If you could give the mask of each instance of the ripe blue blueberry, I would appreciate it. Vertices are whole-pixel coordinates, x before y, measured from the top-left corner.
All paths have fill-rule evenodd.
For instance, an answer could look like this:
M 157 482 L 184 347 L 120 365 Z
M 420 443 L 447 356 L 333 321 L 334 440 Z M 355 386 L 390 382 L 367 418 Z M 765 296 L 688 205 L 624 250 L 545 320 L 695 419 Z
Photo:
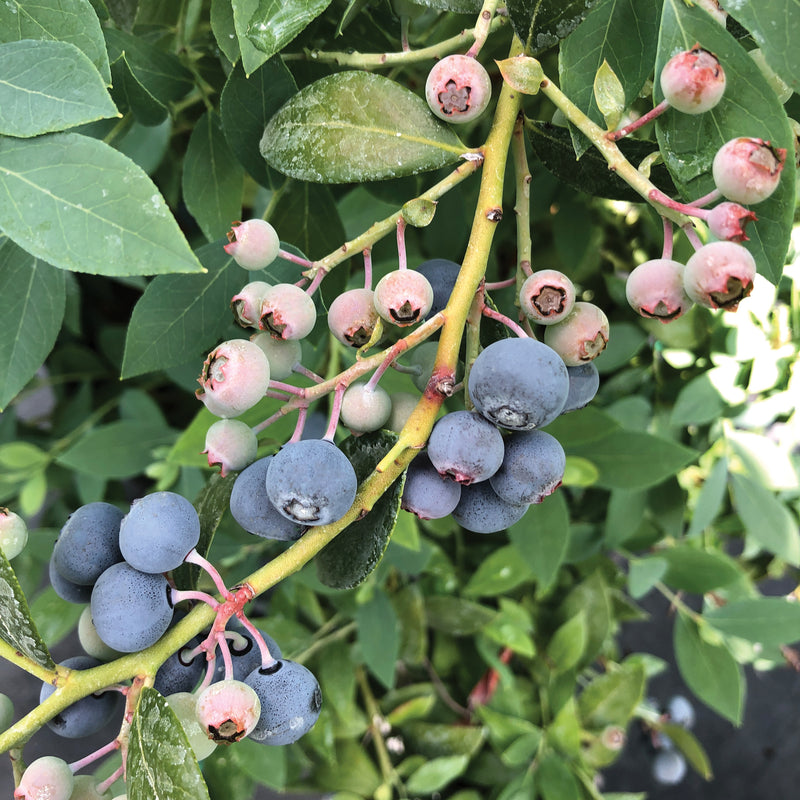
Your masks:
M 422 263 L 416 270 L 427 278 L 433 290 L 433 299 L 430 310 L 427 315 L 429 318 L 445 308 L 452 292 L 461 269 L 461 265 L 447 259 L 437 258 Z
M 440 475 L 426 454 L 422 453 L 415 458 L 408 467 L 401 502 L 401 507 L 422 519 L 440 519 L 452 513 L 461 498 L 461 485 Z
M 495 425 L 475 411 L 453 411 L 438 420 L 432 430 L 428 443 L 427 453 L 431 462 L 441 475 L 449 477 L 457 482 L 465 485 L 486 480 L 498 470 L 503 460 L 504 447 L 502 435 Z
M 92 585 L 83 585 L 74 583 L 61 576 L 55 565 L 54 557 L 52 555 L 49 562 L 49 580 L 52 587 L 56 594 L 62 599 L 68 602 L 80 604 L 89 603 L 92 592 Z
M 504 458 L 501 467 L 489 480 L 494 491 L 504 500 L 513 505 L 539 503 L 560 485 L 565 471 L 566 461 L 564 450 L 556 438 L 543 431 L 534 430 L 515 432 L 506 437 Z
M 562 414 L 585 407 L 595 396 L 599 388 L 599 372 L 593 361 L 582 365 L 573 367 L 567 367 L 569 378 L 569 390 L 566 402 Z
M 506 529 L 520 520 L 530 506 L 526 504 L 518 505 L 510 504 L 498 496 L 491 486 L 490 481 L 484 481 L 467 486 L 463 486 L 460 501 L 452 513 L 455 520 L 467 530 L 479 533 L 492 533 Z

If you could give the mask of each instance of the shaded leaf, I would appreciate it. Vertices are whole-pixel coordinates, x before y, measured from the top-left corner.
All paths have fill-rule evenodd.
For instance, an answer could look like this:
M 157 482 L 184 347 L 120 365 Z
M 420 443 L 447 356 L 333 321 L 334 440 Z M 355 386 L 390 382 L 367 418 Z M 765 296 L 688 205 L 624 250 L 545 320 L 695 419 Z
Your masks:
M 33 255 L 63 269 L 106 275 L 144 275 L 172 272 L 197 272 L 202 270 L 156 186 L 144 172 L 126 157 L 102 141 L 73 133 L 46 134 L 30 140 L 0 138 L 0 228 Z
M 646 680 L 644 667 L 638 664 L 620 666 L 592 680 L 584 689 L 578 697 L 578 710 L 584 725 L 591 728 L 602 728 L 609 725 L 627 726 L 628 721 L 643 698 Z
M 291 177 L 322 183 L 358 182 L 398 177 L 436 169 L 456 161 L 467 149 L 450 129 L 434 117 L 423 99 L 388 78 L 360 71 L 345 71 L 325 77 L 304 88 L 284 105 L 269 121 L 261 141 L 261 152 L 270 166 Z
M 699 535 L 714 521 L 721 509 L 726 495 L 728 476 L 728 465 L 727 458 L 721 457 L 715 463 L 708 475 L 698 495 L 691 521 L 687 534 L 687 538 Z
M 396 664 L 399 651 L 400 639 L 395 612 L 385 592 L 377 587 L 368 601 L 358 606 L 355 617 L 357 626 L 359 645 L 364 663 L 380 682 L 387 688 L 391 688 L 394 684 Z
M 489 608 L 470 601 L 455 597 L 434 595 L 426 597 L 426 609 L 429 625 L 434 629 L 456 636 L 468 636 L 477 633 L 496 616 L 496 612 Z
M 674 745 L 684 756 L 699 775 L 709 781 L 713 779 L 713 773 L 710 760 L 702 745 L 692 733 L 682 726 L 665 722 L 656 728 L 668 736 Z
M 634 599 L 638 599 L 646 595 L 658 581 L 662 579 L 668 568 L 668 564 L 664 559 L 655 557 L 636 559 L 630 562 L 628 577 L 629 593 Z
M 514 31 L 525 45 L 525 51 L 531 55 L 536 55 L 551 47 L 571 34 L 578 26 L 596 0 L 509 0 L 507 7 Z
M 540 794 L 543 800 L 579 800 L 583 796 L 576 778 L 572 770 L 563 758 L 551 752 L 546 754 L 539 760 L 538 767 L 536 771 L 537 785 Z

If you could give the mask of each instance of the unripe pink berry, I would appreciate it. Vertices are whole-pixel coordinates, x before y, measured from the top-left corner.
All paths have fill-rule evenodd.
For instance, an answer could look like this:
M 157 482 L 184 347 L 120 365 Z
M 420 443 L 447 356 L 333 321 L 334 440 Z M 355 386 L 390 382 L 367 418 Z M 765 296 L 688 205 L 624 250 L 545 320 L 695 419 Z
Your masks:
M 68 765 L 63 759 L 53 756 L 44 756 L 33 761 L 24 772 L 18 786 L 14 792 L 14 798 L 23 798 L 27 800 L 69 800 L 74 786 L 73 774 Z
M 592 303 L 584 302 L 576 302 L 572 311 L 566 319 L 545 329 L 544 342 L 559 354 L 567 366 L 578 366 L 594 359 L 605 349 L 609 338 L 609 325 L 607 317 L 601 309 Z
M 693 254 L 687 262 L 684 274 L 684 286 L 687 293 L 695 302 L 709 308 L 735 311 L 740 301 L 751 293 L 756 272 L 756 266 L 754 258 L 742 245 L 731 242 L 713 242 L 702 247 Z
M 368 343 L 373 333 L 379 317 L 374 304 L 374 294 L 371 289 L 359 288 L 346 291 L 336 297 L 331 304 L 328 313 L 328 325 L 330 330 L 337 339 L 345 345 L 358 348 Z
M 28 539 L 28 531 L 26 523 L 20 516 L 6 508 L 0 506 L 0 550 L 9 561 L 17 556 L 24 548 Z
M 726 80 L 725 73 L 715 55 L 696 44 L 692 49 L 676 54 L 665 64 L 660 77 L 660 85 L 665 98 L 670 105 L 683 113 L 692 114 L 704 113 L 717 105 L 725 92 Z
M 350 385 L 343 393 L 340 418 L 343 424 L 354 432 L 368 432 L 381 429 L 388 422 L 392 409 L 392 401 L 387 391 L 378 385 L 371 389 L 367 383 L 358 382 Z
M 526 278 L 521 287 L 519 296 L 520 306 L 527 317 L 540 324 L 549 325 L 564 320 L 572 310 L 576 298 L 574 285 L 570 279 L 560 271 L 548 269 L 536 271 Z
M 269 288 L 263 297 L 259 324 L 260 329 L 267 331 L 276 339 L 301 339 L 307 336 L 313 328 L 316 320 L 316 310 L 312 298 L 301 288 L 293 284 L 281 283 Z
M 261 711 L 261 703 L 256 693 L 245 683 L 235 680 L 224 680 L 212 684 L 202 691 L 197 698 L 196 714 L 199 724 L 206 732 L 209 738 L 216 742 L 228 744 L 239 741 L 250 733 L 258 722 Z
M 270 288 L 270 284 L 262 281 L 255 281 L 247 284 L 231 299 L 231 307 L 235 322 L 243 328 L 258 326 L 263 298 L 266 292 Z
M 727 12 L 721 8 L 719 0 L 695 0 L 695 4 L 706 11 L 706 12 L 725 29 L 727 20 Z
M 250 464 L 256 459 L 258 444 L 256 435 L 248 425 L 238 420 L 222 419 L 210 425 L 206 435 L 204 454 L 207 454 L 209 466 L 221 465 L 220 473 L 223 478 L 231 471 L 240 471 Z
M 272 380 L 283 380 L 291 375 L 296 364 L 302 360 L 302 346 L 299 340 L 289 339 L 275 339 L 267 332 L 259 332 L 251 337 L 251 341 L 260 347 L 267 357 L 270 365 L 270 376 Z
M 430 283 L 424 275 L 412 269 L 399 269 L 386 274 L 376 285 L 374 293 L 374 303 L 376 311 L 384 320 L 401 327 L 412 325 L 425 317 L 431 309 L 433 298 L 433 290 Z
M 428 105 L 436 116 L 451 123 L 465 123 L 479 117 L 485 110 L 490 100 L 492 88 L 490 78 L 484 67 L 475 59 L 467 55 L 453 54 L 443 58 L 434 65 L 427 77 L 425 91 Z
M 253 219 L 242 222 L 234 222 L 227 236 L 229 243 L 224 246 L 225 251 L 243 268 L 249 270 L 257 270 L 265 268 L 277 258 L 280 248 L 280 240 L 275 230 L 271 224 L 261 219 Z
M 269 362 L 261 349 L 250 341 L 242 339 L 234 339 L 220 344 L 207 357 L 198 380 L 201 387 L 195 394 L 213 414 L 223 417 L 235 417 L 252 407 L 264 396 L 269 384 L 270 376 Z
M 626 297 L 632 308 L 642 316 L 657 319 L 664 323 L 677 319 L 691 307 L 692 302 L 685 292 L 683 282 L 684 264 L 670 259 L 661 258 L 647 261 L 636 267 L 626 281 Z
M 757 220 L 755 213 L 736 203 L 730 202 L 722 202 L 709 211 L 706 221 L 710 231 L 717 239 L 735 242 L 741 242 L 749 239 L 744 229 L 748 222 Z
M 786 150 L 782 148 L 775 148 L 768 142 L 758 138 L 740 137 L 729 141 L 717 151 L 712 164 L 712 175 L 717 188 L 723 196 L 738 203 L 751 204 L 761 202 L 771 195 L 777 187 L 786 157 Z

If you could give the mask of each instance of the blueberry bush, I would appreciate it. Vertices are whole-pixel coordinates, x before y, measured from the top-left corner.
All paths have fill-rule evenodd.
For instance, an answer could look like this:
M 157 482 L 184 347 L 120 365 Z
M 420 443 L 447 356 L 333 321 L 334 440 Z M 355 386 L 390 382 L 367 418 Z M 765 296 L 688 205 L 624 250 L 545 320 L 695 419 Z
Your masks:
M 258 787 L 322 793 L 337 800 L 445 797 L 455 800 L 635 800 L 642 786 L 605 794 L 602 771 L 621 756 L 634 727 L 666 743 L 653 766 L 657 780 L 676 783 L 690 767 L 710 780 L 713 767 L 691 726 L 696 702 L 737 725 L 744 724 L 745 665 L 767 670 L 800 664 L 800 603 L 764 592 L 765 579 L 796 581 L 800 561 L 800 368 L 800 227 L 796 227 L 800 9 L 789 0 L 312 0 L 7 0 L 0 9 L 0 653 L 20 680 L 42 683 L 39 705 L 23 708 L 6 686 L 0 698 L 0 750 L 12 759 L 16 798 L 251 798 Z M 619 647 L 621 625 L 644 618 L 639 602 L 651 593 L 665 597 L 674 612 L 674 655 L 688 695 L 659 708 L 647 685 L 667 662 Z M 105 731 L 105 744 L 70 763 L 58 752 L 33 760 L 25 750 L 44 726 L 69 739 Z M 56 664 L 50 648 L 73 640 L 76 653 Z

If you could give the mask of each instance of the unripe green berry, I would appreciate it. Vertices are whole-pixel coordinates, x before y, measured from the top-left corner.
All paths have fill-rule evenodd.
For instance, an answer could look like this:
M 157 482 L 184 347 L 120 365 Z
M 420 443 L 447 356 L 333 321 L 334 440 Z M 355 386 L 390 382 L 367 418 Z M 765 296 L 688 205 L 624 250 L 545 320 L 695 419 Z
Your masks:
M 267 357 L 270 365 L 270 379 L 279 381 L 284 380 L 292 374 L 294 367 L 302 360 L 302 346 L 300 340 L 290 339 L 276 339 L 267 332 L 259 332 L 251 337 L 252 342 L 260 347 Z
M 28 531 L 26 523 L 20 516 L 6 508 L 0 506 L 0 549 L 8 561 L 14 558 L 24 549 L 28 539 Z
M 390 416 L 392 408 L 392 404 L 389 394 L 380 386 L 371 387 L 366 383 L 358 382 L 348 387 L 343 394 L 340 419 L 344 425 L 354 432 L 368 432 L 378 430 L 384 427 Z

